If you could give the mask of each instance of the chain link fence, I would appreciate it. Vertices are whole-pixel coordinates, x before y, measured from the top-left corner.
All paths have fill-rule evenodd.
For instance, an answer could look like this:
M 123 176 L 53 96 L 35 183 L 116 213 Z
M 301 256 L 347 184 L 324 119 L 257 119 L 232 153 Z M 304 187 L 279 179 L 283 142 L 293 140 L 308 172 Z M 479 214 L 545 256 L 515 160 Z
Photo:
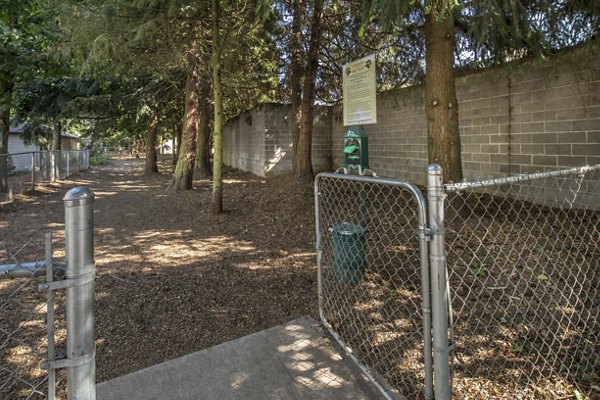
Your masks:
M 599 399 L 600 392 L 600 166 L 568 170 L 444 186 L 448 196 L 445 204 L 446 242 L 451 310 L 450 317 L 452 392 L 456 399 Z
M 428 281 L 423 282 L 423 270 L 427 276 L 427 252 L 425 238 L 418 233 L 425 221 L 425 205 L 420 191 L 407 182 L 334 174 L 320 174 L 316 180 L 317 245 L 319 272 L 319 305 L 321 317 L 325 325 L 377 384 L 389 399 L 401 394 L 411 399 L 420 396 L 426 385 L 431 390 L 431 372 L 426 379 L 426 370 L 431 371 L 431 357 L 424 358 L 424 353 L 431 354 L 429 336 L 424 337 L 423 332 L 430 330 L 430 314 L 424 315 L 422 309 L 429 310 L 429 304 L 423 304 L 423 290 L 428 293 Z
M 480 181 L 442 185 L 440 167 L 433 165 L 428 170 L 429 222 L 425 221 L 424 201 L 420 190 L 407 182 L 334 174 L 320 174 L 316 181 L 317 252 L 319 271 L 319 310 L 324 324 L 388 398 L 432 398 L 431 361 L 433 356 L 435 375 L 435 399 L 563 399 L 590 400 L 600 398 L 600 196 L 600 165 Z
M 54 400 L 57 393 L 59 397 L 71 400 L 95 400 L 94 286 L 95 272 L 93 234 L 93 213 L 94 193 L 86 187 L 76 187 L 67 192 L 63 200 L 65 207 L 65 266 L 53 260 L 52 237 L 48 233 L 41 244 L 35 235 L 20 245 L 18 238 L 1 237 L 0 244 L 0 399 L 43 399 Z
M 64 179 L 75 173 L 89 168 L 89 152 L 86 150 L 64 150 L 62 151 L 51 151 L 29 152 L 17 153 L 8 155 L 4 154 L 0 154 L 0 174 L 5 171 L 4 175 L 0 176 L 0 200 L 10 200 L 16 195 L 35 189 L 36 185 L 42 185 L 52 181 Z
M 40 366 L 48 355 L 47 324 L 47 315 L 49 311 L 56 312 L 57 318 L 55 324 L 58 347 L 64 347 L 65 334 L 64 317 L 64 307 L 55 307 L 54 292 L 51 299 L 44 293 L 38 291 L 38 285 L 46 283 L 46 257 L 51 260 L 51 250 L 47 251 L 50 255 L 45 255 L 44 249 L 46 245 L 42 237 L 30 237 L 24 244 L 18 244 L 6 238 L 0 241 L 0 399 L 54 399 L 55 377 Z M 64 304 L 62 293 L 56 293 L 58 304 Z M 32 259 L 38 259 L 38 262 L 28 262 Z M 64 379 L 62 374 L 58 380 Z

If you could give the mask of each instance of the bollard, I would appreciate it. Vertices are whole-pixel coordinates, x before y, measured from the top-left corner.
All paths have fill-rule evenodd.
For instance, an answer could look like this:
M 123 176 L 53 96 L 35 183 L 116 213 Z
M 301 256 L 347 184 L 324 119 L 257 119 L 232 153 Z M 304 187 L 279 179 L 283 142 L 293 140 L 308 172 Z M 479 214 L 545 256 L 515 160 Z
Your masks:
M 448 300 L 446 267 L 447 263 L 445 247 L 444 208 L 443 169 L 438 164 L 431 164 L 428 168 L 427 186 L 429 211 L 429 220 L 431 237 L 430 248 L 430 269 L 431 291 L 432 319 L 434 367 L 434 399 L 439 400 L 451 400 L 449 362 L 448 323 Z
M 95 273 L 93 233 L 93 212 L 94 194 L 88 187 L 77 187 L 70 190 L 64 197 L 65 213 L 65 238 L 67 271 L 66 278 L 74 283 L 68 286 L 66 292 L 67 346 L 67 391 L 69 400 L 95 400 L 96 396 L 95 385 L 95 344 L 94 321 L 94 279 Z

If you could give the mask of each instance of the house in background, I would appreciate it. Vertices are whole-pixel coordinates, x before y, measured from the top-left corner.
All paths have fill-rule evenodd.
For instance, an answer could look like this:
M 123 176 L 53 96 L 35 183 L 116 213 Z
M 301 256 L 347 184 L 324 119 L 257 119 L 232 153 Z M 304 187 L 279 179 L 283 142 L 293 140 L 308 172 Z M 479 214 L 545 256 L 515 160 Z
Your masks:
M 19 155 L 19 153 L 34 152 L 44 150 L 34 143 L 27 144 L 22 136 L 29 123 L 25 122 L 11 127 L 9 132 L 8 149 L 8 154 L 11 155 L 12 163 L 17 171 L 29 168 L 31 165 L 31 155 Z M 80 137 L 71 133 L 63 132 L 61 135 L 61 140 L 62 150 L 78 150 L 81 148 Z

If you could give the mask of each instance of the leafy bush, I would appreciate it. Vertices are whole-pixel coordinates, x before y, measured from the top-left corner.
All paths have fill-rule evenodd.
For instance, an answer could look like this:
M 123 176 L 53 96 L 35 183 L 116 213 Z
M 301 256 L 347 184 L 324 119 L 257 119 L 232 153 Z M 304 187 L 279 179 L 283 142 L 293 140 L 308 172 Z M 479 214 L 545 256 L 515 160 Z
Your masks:
M 101 154 L 97 154 L 90 157 L 90 165 L 105 165 L 110 163 L 111 159 L 111 158 L 105 155 Z

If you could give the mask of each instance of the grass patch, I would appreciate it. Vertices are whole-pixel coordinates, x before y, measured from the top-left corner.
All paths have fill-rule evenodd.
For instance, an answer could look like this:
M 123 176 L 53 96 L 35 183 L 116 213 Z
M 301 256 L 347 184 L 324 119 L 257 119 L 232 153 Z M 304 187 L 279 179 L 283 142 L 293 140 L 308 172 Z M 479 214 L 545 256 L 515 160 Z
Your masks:
M 106 165 L 110 163 L 112 159 L 108 156 L 104 155 L 94 155 L 92 156 L 91 156 L 89 161 L 91 166 L 92 165 Z

